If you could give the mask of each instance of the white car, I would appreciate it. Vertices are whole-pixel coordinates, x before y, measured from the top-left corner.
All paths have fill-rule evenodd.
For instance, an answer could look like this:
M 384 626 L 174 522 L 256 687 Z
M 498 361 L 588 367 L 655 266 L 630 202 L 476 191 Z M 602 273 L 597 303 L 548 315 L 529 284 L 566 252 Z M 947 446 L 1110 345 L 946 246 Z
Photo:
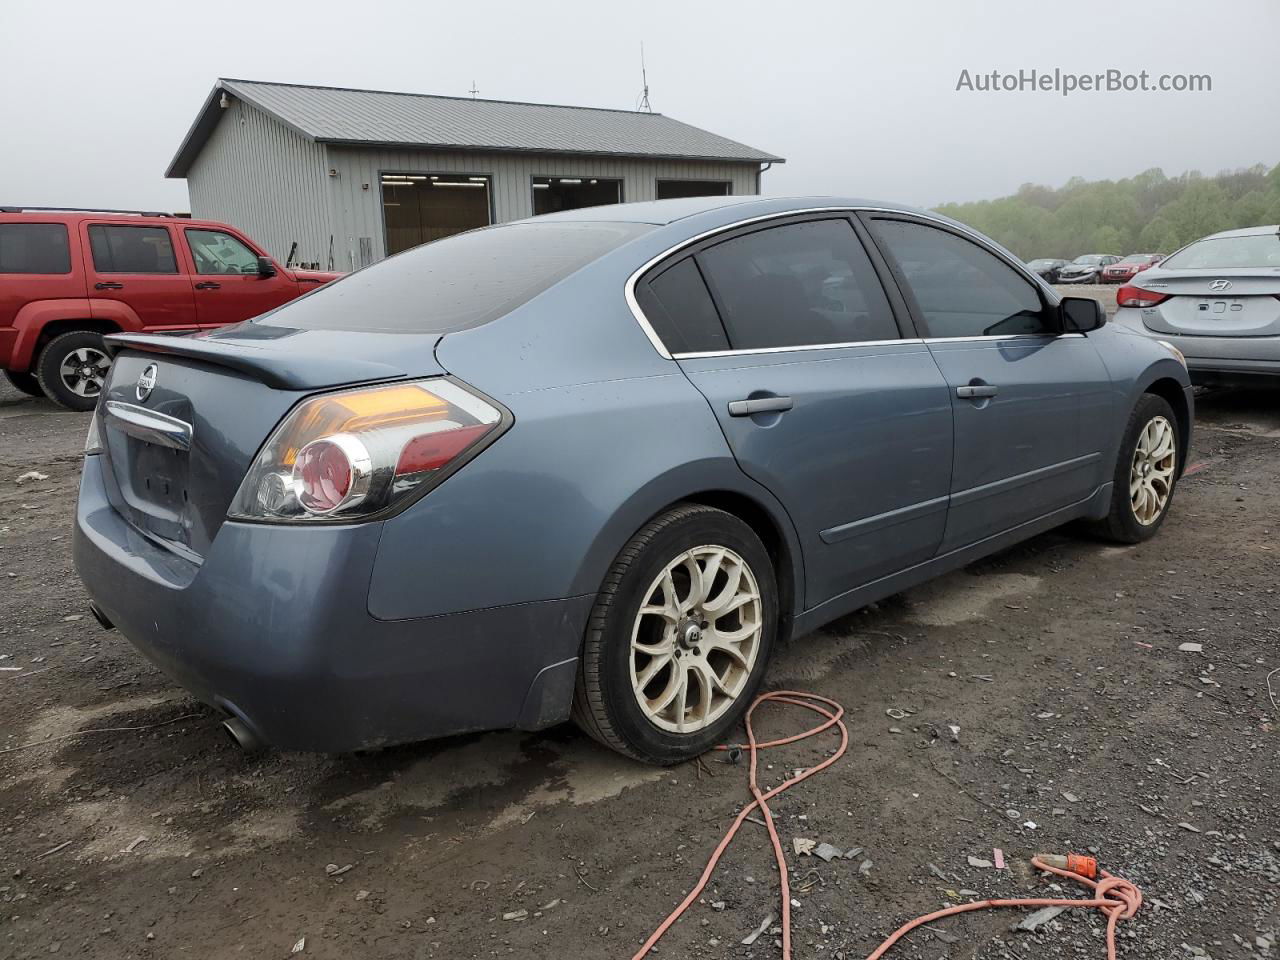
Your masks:
M 1171 345 L 1183 352 L 1194 383 L 1248 382 L 1263 378 L 1280 378 L 1280 227 L 1273 225 L 1225 231 L 1194 242 L 1136 276 L 1117 291 L 1118 310 L 1112 322 Z

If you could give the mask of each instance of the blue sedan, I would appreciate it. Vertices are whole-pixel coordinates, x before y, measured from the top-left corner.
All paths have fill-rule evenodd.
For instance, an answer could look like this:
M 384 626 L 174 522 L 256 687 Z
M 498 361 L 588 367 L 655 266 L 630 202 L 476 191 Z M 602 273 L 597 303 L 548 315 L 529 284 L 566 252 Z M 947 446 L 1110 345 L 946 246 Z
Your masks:
M 168 675 L 220 710 L 239 744 L 340 752 L 487 728 L 539 729 L 572 718 L 602 743 L 648 763 L 676 763 L 724 740 L 758 690 L 775 646 L 871 602 L 1069 521 L 1087 520 L 1105 537 L 1130 544 L 1153 536 L 1166 518 L 1191 437 L 1193 402 L 1183 358 L 1168 345 L 1108 324 L 1097 301 L 1059 297 L 1009 253 L 961 224 L 916 209 L 847 199 L 719 197 L 595 207 L 486 228 L 427 244 L 371 266 L 250 322 L 192 338 L 109 336 L 114 362 L 92 422 L 76 519 L 75 559 L 101 623 L 116 627 Z

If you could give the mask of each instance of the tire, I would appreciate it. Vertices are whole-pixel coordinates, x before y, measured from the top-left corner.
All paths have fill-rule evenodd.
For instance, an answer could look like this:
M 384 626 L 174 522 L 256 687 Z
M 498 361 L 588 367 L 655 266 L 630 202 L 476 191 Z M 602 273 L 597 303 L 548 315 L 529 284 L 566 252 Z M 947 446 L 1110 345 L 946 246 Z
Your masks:
M 695 757 L 723 741 L 726 733 L 740 720 L 758 691 L 774 645 L 778 619 L 778 597 L 773 564 L 761 540 L 747 524 L 729 513 L 704 505 L 682 504 L 648 522 L 621 551 L 608 572 L 591 613 L 580 661 L 572 712 L 574 722 L 600 743 L 639 761 L 666 766 Z M 694 619 L 687 614 L 702 610 L 703 602 L 683 608 L 694 595 L 690 558 L 702 576 L 714 568 L 707 598 L 725 613 L 704 612 Z M 653 656 L 633 647 L 633 636 L 655 649 Z M 668 570 L 676 604 L 671 604 L 663 579 Z M 715 626 L 742 639 L 720 639 Z M 737 592 L 725 596 L 736 571 Z M 709 686 L 712 674 L 723 684 L 719 689 Z M 749 598 L 732 613 L 728 608 L 742 598 Z
M 1162 525 L 1171 506 L 1184 453 L 1179 448 L 1178 422 L 1169 403 L 1155 394 L 1144 394 L 1133 409 L 1126 427 L 1113 478 L 1113 492 L 1110 510 L 1106 518 L 1093 525 L 1094 532 L 1114 543 L 1134 544 L 1152 538 Z M 1139 452 L 1140 444 L 1152 445 L 1152 437 L 1169 437 L 1167 453 L 1157 457 Z M 1153 454 L 1160 454 L 1167 442 L 1156 440 Z M 1146 500 L 1141 494 L 1145 485 L 1147 491 Z M 1139 492 L 1131 492 L 1136 481 Z M 1158 500 L 1163 491 L 1163 501 Z
M 30 396 L 39 397 L 44 395 L 36 376 L 28 373 L 6 370 L 5 375 L 9 382 L 18 390 Z
M 40 386 L 47 397 L 65 408 L 77 411 L 90 411 L 96 406 L 110 363 L 105 351 L 101 334 L 85 329 L 57 335 L 44 346 L 36 365 L 35 372 Z M 91 367 L 95 374 L 91 378 L 82 374 Z

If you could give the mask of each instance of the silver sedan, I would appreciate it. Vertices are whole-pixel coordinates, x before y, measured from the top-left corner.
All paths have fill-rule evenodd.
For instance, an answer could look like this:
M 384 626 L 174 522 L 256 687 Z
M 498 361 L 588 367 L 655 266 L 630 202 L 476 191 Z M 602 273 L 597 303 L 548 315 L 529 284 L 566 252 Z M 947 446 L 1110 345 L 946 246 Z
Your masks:
M 1118 290 L 1114 323 L 1176 347 L 1184 354 L 1194 383 L 1254 381 L 1261 377 L 1280 378 L 1280 228 L 1275 225 L 1234 230 L 1215 234 L 1188 245 L 1149 270 L 1143 271 Z

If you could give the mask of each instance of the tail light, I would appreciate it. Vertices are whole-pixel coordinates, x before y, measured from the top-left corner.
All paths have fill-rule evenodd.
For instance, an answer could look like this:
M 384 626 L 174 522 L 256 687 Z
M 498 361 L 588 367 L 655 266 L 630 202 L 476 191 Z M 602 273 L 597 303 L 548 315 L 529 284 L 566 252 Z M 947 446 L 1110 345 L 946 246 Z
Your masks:
M 1169 299 L 1171 295 L 1153 292 L 1136 286 L 1124 285 L 1117 290 L 1117 304 L 1122 307 L 1151 307 L 1159 304 Z
M 350 390 L 318 396 L 301 402 L 276 429 L 249 470 L 228 512 L 232 519 L 278 521 L 357 520 L 404 503 L 435 486 L 502 431 L 505 414 L 496 405 L 454 381 L 440 378 Z

